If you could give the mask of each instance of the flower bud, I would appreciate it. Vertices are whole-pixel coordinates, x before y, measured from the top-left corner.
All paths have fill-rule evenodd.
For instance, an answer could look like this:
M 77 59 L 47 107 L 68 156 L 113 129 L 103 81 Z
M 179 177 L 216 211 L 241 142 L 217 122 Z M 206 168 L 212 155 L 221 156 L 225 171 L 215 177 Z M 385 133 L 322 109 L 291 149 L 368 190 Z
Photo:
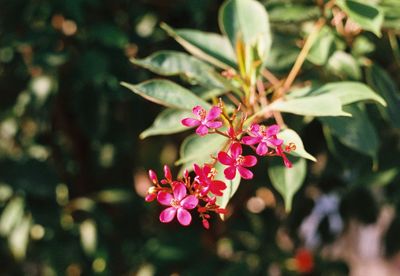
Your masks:
M 153 170 L 149 170 L 148 173 L 149 177 L 151 180 L 153 184 L 157 184 L 158 183 L 158 179 L 156 174 Z
M 170 169 L 167 165 L 164 165 L 164 172 L 165 178 L 169 181 L 167 182 L 171 182 L 172 180 L 172 175 Z
M 202 223 L 204 228 L 208 230 L 210 226 L 208 220 L 204 219 L 203 218 Z

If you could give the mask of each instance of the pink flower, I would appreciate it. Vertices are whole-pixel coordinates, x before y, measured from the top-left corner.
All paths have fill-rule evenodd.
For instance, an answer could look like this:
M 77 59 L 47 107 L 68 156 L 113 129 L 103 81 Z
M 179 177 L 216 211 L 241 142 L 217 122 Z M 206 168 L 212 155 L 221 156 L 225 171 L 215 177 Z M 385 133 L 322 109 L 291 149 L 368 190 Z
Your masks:
M 226 184 L 222 181 L 218 180 L 214 180 L 214 178 L 216 174 L 217 173 L 215 169 L 207 165 L 206 165 L 202 168 L 196 164 L 194 164 L 194 171 L 196 174 L 195 180 L 198 184 L 202 186 L 201 191 L 201 195 L 205 195 L 209 192 L 210 192 L 217 196 L 221 196 L 223 195 L 222 191 L 227 188 Z
M 251 155 L 246 156 L 242 156 L 242 147 L 240 143 L 235 143 L 231 145 L 230 151 L 231 155 L 229 155 L 225 152 L 222 151 L 218 153 L 218 158 L 219 162 L 225 165 L 230 166 L 224 170 L 225 177 L 231 180 L 235 178 L 236 174 L 236 169 L 243 179 L 249 179 L 253 178 L 253 173 L 249 170 L 244 167 L 252 167 L 256 165 L 257 161 L 256 157 Z
M 187 191 L 184 183 L 176 182 L 173 187 L 173 196 L 169 193 L 165 192 L 159 192 L 157 198 L 158 202 L 163 205 L 168 206 L 172 206 L 162 211 L 159 217 L 160 221 L 164 223 L 168 223 L 172 221 L 176 215 L 178 220 L 181 225 L 186 226 L 190 224 L 192 219 L 191 214 L 187 211 L 195 208 L 198 204 L 198 199 L 193 195 L 187 196 Z
M 281 146 L 283 142 L 283 140 L 277 138 L 277 135 L 280 129 L 280 128 L 277 124 L 272 125 L 267 128 L 263 125 L 253 124 L 250 128 L 250 136 L 246 136 L 242 138 L 242 142 L 247 145 L 251 145 L 258 144 L 256 149 L 256 153 L 261 156 L 266 155 L 268 151 L 268 147 L 275 148 Z
M 181 122 L 184 126 L 191 127 L 193 127 L 198 126 L 196 130 L 196 133 L 201 136 L 208 134 L 209 129 L 216 129 L 221 127 L 223 122 L 214 120 L 217 119 L 220 115 L 222 111 L 220 107 L 214 106 L 210 109 L 209 113 L 207 114 L 206 110 L 200 106 L 195 106 L 192 111 L 198 118 L 199 119 L 189 118 L 184 118 Z

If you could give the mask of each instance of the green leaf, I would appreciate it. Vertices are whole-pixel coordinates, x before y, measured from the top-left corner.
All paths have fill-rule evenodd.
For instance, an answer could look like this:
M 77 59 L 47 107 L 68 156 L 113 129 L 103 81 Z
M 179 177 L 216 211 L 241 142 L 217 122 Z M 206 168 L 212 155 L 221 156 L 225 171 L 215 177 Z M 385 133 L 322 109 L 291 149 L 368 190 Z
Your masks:
M 97 229 L 96 222 L 92 219 L 86 219 L 81 223 L 79 228 L 80 234 L 80 240 L 83 251 L 89 256 L 91 256 L 96 252 L 97 244 Z
M 373 65 L 369 67 L 368 66 L 366 74 L 367 76 L 367 81 L 371 87 L 372 87 L 384 98 L 387 103 L 387 108 L 380 108 L 380 111 L 386 119 L 387 118 L 391 122 L 394 127 L 400 128 L 400 95 L 399 90 L 395 83 L 391 78 L 387 72 L 377 65 Z
M 377 35 L 379 38 L 381 35 L 381 29 L 384 17 L 383 12 L 377 7 L 373 5 L 368 4 L 364 2 L 351 0 L 337 0 L 335 3 L 347 14 L 350 19 L 359 25 L 362 29 L 370 31 Z
M 379 145 L 378 138 L 375 128 L 371 123 L 365 111 L 361 109 L 357 104 L 344 106 L 345 111 L 350 113 L 353 117 L 333 117 L 319 118 L 320 121 L 327 127 L 334 136 L 338 138 L 341 143 L 357 151 L 372 157 L 376 157 Z
M 210 160 L 211 160 L 211 155 L 216 155 L 219 150 L 222 150 L 227 141 L 227 138 L 223 136 L 215 134 L 211 134 L 203 137 L 193 134 L 185 139 L 182 144 L 180 150 L 180 159 L 175 163 L 178 165 L 190 162 L 195 162 L 201 164 Z
M 362 76 L 361 69 L 357 62 L 353 56 L 343 51 L 336 51 L 329 59 L 327 65 L 327 70 L 333 74 L 341 78 L 341 79 L 360 80 Z
M 392 168 L 377 172 L 370 173 L 366 175 L 365 175 L 358 180 L 356 184 L 361 186 L 378 187 L 385 186 L 391 183 L 395 180 L 396 176 L 400 174 L 399 168 L 395 167 L 397 168 Z
M 212 89 L 200 87 L 194 87 L 193 89 L 192 87 L 192 92 L 204 100 L 210 100 L 210 99 L 218 97 L 226 93 L 225 89 Z
M 278 100 L 269 105 L 267 108 L 278 111 L 291 113 L 299 115 L 308 116 L 348 116 L 350 115 L 342 110 L 342 105 L 339 99 L 333 95 L 327 94 L 326 95 L 308 96 L 306 97 L 289 99 L 285 101 Z
M 310 160 L 315 162 L 317 161 L 315 157 L 310 154 L 305 150 L 301 137 L 294 130 L 290 129 L 285 129 L 280 132 L 277 136 L 284 141 L 284 146 L 286 146 L 290 143 L 294 143 L 296 145 L 296 149 L 295 150 L 290 152 L 290 154 L 298 157 L 302 157 Z
M 346 105 L 360 101 L 368 101 L 366 100 L 374 101 L 381 104 L 381 105 L 386 106 L 385 100 L 372 90 L 366 85 L 362 83 L 358 82 L 342 81 L 344 82 L 336 82 L 328 83 L 322 86 L 315 88 L 311 87 L 310 86 L 308 92 L 306 88 L 302 88 L 294 91 L 289 94 L 289 97 L 301 96 L 302 97 L 307 96 L 326 95 L 330 95 L 334 96 L 339 99 L 342 105 Z
M 319 10 L 317 6 L 309 6 L 292 4 L 282 3 L 276 3 L 278 4 L 268 9 L 269 13 L 269 17 L 271 22 L 293 22 L 297 23 L 318 18 L 319 14 Z
M 155 73 L 165 76 L 181 75 L 182 76 L 193 84 L 199 84 L 205 87 L 212 88 L 225 88 L 216 77 L 217 73 L 211 66 L 192 56 L 176 51 L 159 51 L 144 59 L 131 59 L 131 62 L 135 64 L 143 67 Z
M 134 85 L 125 82 L 121 82 L 121 85 L 129 89 L 133 92 L 152 102 L 169 107 L 180 109 L 184 109 L 191 110 L 194 106 L 199 105 L 204 108 L 208 108 L 211 106 L 209 104 L 200 98 L 195 95 L 190 91 L 183 87 L 173 82 L 168 80 L 158 79 L 155 79 L 147 81 Z
M 214 65 L 220 68 L 226 69 L 230 67 L 236 68 L 236 59 L 231 46 L 227 38 L 218 34 L 186 29 L 175 30 L 166 24 L 162 22 L 161 27 L 183 47 L 193 55 Z
M 243 41 L 245 45 L 256 46 L 260 57 L 264 58 L 269 51 L 272 41 L 268 15 L 263 5 L 256 1 L 252 0 L 227 0 L 221 7 L 219 13 L 219 25 L 222 32 L 226 34 L 230 40 L 232 46 L 235 50 L 238 40 Z
M 316 65 L 322 65 L 326 63 L 330 55 L 333 51 L 334 45 L 334 35 L 330 28 L 324 26 L 318 34 L 307 56 L 307 60 L 315 64 Z
M 290 212 L 292 205 L 292 201 L 295 194 L 299 189 L 303 183 L 306 177 L 307 167 L 306 160 L 302 158 L 292 157 L 291 156 L 287 158 L 289 158 L 293 165 L 292 168 L 287 168 L 282 164 L 282 160 L 275 158 L 271 159 L 268 170 L 268 174 L 270 178 L 272 184 L 275 188 L 282 196 L 284 200 L 286 212 Z
M 147 129 L 140 134 L 140 139 L 144 139 L 150 136 L 159 135 L 163 135 L 176 133 L 188 130 L 188 128 L 181 124 L 181 120 L 184 118 L 193 116 L 190 111 L 177 109 L 167 108 L 158 114 L 152 126 Z
M 218 196 L 216 202 L 221 208 L 225 208 L 228 204 L 230 199 L 233 197 L 237 190 L 240 184 L 241 179 L 240 174 L 237 173 L 234 179 L 232 180 L 227 180 L 224 175 L 224 169 L 227 167 L 221 164 L 222 163 L 217 162 L 216 166 L 215 164 L 215 169 L 216 169 L 218 173 L 215 179 L 220 180 L 226 183 L 227 187 L 223 192 L 223 196 L 219 197 Z M 220 213 L 220 217 L 224 220 L 224 215 Z
M 23 215 L 24 204 L 24 200 L 20 197 L 16 197 L 12 199 L 11 199 L 6 206 L 3 211 L 0 218 L 0 235 L 3 236 L 7 236 L 13 228 L 16 225 Z
M 29 235 L 32 222 L 32 219 L 30 215 L 23 216 L 25 217 L 20 218 L 18 222 L 13 229 L 8 238 L 8 241 L 9 247 L 15 259 L 20 260 L 24 259 L 25 258 L 29 240 Z

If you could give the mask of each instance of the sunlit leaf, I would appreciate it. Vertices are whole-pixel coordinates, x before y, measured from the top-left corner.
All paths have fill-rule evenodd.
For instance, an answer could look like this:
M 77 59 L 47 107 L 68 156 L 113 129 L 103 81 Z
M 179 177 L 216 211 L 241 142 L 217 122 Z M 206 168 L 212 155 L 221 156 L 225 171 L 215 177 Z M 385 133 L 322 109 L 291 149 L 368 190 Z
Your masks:
M 301 115 L 308 116 L 348 116 L 350 115 L 342 110 L 342 104 L 340 100 L 336 97 L 332 95 L 326 94 L 325 95 L 309 96 L 300 98 L 296 98 L 285 100 L 287 101 L 278 100 L 274 102 L 267 107 L 273 110 Z
M 210 105 L 187 89 L 171 81 L 162 79 L 155 79 L 147 81 L 135 85 L 124 82 L 121 82 L 121 85 L 129 89 L 133 92 L 152 102 L 169 107 L 180 109 L 184 109 L 191 110 L 194 106 L 199 105 L 203 107 L 208 109 Z
M 328 71 L 341 78 L 347 80 L 360 80 L 362 76 L 361 69 L 357 62 L 353 56 L 343 51 L 337 51 L 328 59 L 327 67 Z
M 292 168 L 287 168 L 282 164 L 282 160 L 278 158 L 271 158 L 268 169 L 268 174 L 272 183 L 274 187 L 282 196 L 285 204 L 285 208 L 287 212 L 291 211 L 293 198 L 295 194 L 299 189 L 303 183 L 306 176 L 307 168 L 306 159 L 294 157 L 288 156 L 293 165 Z
M 307 56 L 307 59 L 311 62 L 317 65 L 322 65 L 326 63 L 329 57 L 332 53 L 334 49 L 334 35 L 330 28 L 326 27 L 323 27 L 318 34 Z
M 192 117 L 192 113 L 186 110 L 176 109 L 167 108 L 160 113 L 158 115 L 153 123 L 153 125 L 141 133 L 140 136 L 141 139 L 145 139 L 147 137 L 155 135 L 163 135 L 176 133 L 187 130 L 189 129 L 183 125 L 182 125 L 181 121 L 183 118 Z
M 9 247 L 15 259 L 20 260 L 24 259 L 25 258 L 29 240 L 29 235 L 31 224 L 31 220 L 32 220 L 30 215 L 25 215 L 27 216 L 22 217 L 13 229 L 8 238 L 8 241 Z
M 233 51 L 228 39 L 225 37 L 218 34 L 204 32 L 196 30 L 182 29 L 175 30 L 163 22 L 161 26 L 163 29 L 189 52 L 193 55 L 218 67 L 226 69 L 230 67 L 235 68 L 236 66 L 236 59 Z
M 15 197 L 9 201 L 2 213 L 0 219 L 0 235 L 3 236 L 7 236 L 15 225 L 20 220 L 23 215 L 24 204 L 24 200 L 20 197 Z
M 220 163 L 218 161 L 215 167 L 218 173 L 216 179 L 220 180 L 226 183 L 227 187 L 223 192 L 223 196 L 219 197 L 217 197 L 217 201 L 216 202 L 221 208 L 225 208 L 228 204 L 230 199 L 233 197 L 237 190 L 240 184 L 241 179 L 240 174 L 237 173 L 234 179 L 230 180 L 226 179 L 223 172 L 226 167 Z M 223 219 L 224 219 L 224 215 L 222 214 L 219 216 Z
M 91 219 L 86 219 L 79 225 L 80 237 L 81 245 L 85 253 L 90 256 L 94 254 L 96 250 L 97 246 L 97 229 L 95 221 Z
M 384 17 L 383 12 L 375 5 L 369 4 L 364 1 L 346 0 L 338 0 L 334 3 L 337 5 L 348 15 L 350 19 L 359 25 L 362 29 L 370 31 L 380 37 L 381 35 L 381 29 Z
M 197 162 L 200 164 L 206 161 L 210 161 L 211 159 L 210 155 L 217 155 L 218 151 L 222 149 L 224 144 L 227 142 L 227 138 L 220 135 L 213 134 L 202 137 L 195 134 L 186 138 L 182 144 L 180 150 L 180 159 L 176 163 L 177 165 L 189 162 Z
M 260 57 L 265 57 L 269 51 L 272 41 L 268 15 L 263 5 L 256 1 L 252 0 L 227 0 L 221 7 L 219 13 L 219 24 L 220 28 L 229 38 L 234 49 L 239 41 L 243 41 L 245 45 L 249 45 L 256 46 Z
M 181 75 L 190 81 L 195 84 L 197 83 L 205 87 L 214 88 L 225 88 L 215 76 L 217 73 L 211 66 L 196 58 L 187 54 L 175 51 L 159 51 L 143 59 L 131 59 L 131 62 L 137 65 L 141 66 L 158 74 L 166 76 Z
M 301 137 L 294 130 L 290 129 L 285 129 L 280 132 L 277 136 L 284 141 L 284 146 L 286 146 L 290 143 L 294 143 L 296 147 L 296 149 L 291 151 L 290 154 L 291 154 L 298 157 L 302 157 L 310 160 L 315 162 L 317 161 L 315 157 L 310 154 L 305 150 Z

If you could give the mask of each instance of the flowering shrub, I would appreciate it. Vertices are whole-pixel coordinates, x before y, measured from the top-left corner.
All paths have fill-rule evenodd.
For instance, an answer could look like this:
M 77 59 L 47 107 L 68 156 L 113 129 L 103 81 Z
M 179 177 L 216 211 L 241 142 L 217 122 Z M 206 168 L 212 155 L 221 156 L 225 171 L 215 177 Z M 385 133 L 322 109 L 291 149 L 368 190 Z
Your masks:
M 160 214 L 160 222 L 169 223 L 176 216 L 180 224 L 186 226 L 190 224 L 192 217 L 189 211 L 196 210 L 205 228 L 209 228 L 210 213 L 224 214 L 229 200 L 234 194 L 242 179 L 251 180 L 254 176 L 253 170 L 261 158 L 266 158 L 269 163 L 268 172 L 271 183 L 284 198 L 286 210 L 290 211 L 293 197 L 305 179 L 307 168 L 306 159 L 316 162 L 316 158 L 306 151 L 299 135 L 287 122 L 287 113 L 305 117 L 298 130 L 316 118 L 321 122 L 328 138 L 333 135 L 352 148 L 375 158 L 377 146 L 360 146 L 362 137 L 366 133 L 361 128 L 369 125 L 362 102 L 373 101 L 385 107 L 385 100 L 357 78 L 351 81 L 322 81 L 312 76 L 308 79 L 298 78 L 303 65 L 319 66 L 326 63 L 326 47 L 335 47 L 331 32 L 335 28 L 346 40 L 358 34 L 363 26 L 359 16 L 343 1 L 322 3 L 320 7 L 325 14 L 311 27 L 301 49 L 288 72 L 278 72 L 270 65 L 276 51 L 272 39 L 268 14 L 263 6 L 255 0 L 227 0 L 219 10 L 219 23 L 222 35 L 191 30 L 176 30 L 164 23 L 161 27 L 193 56 L 175 51 L 160 51 L 144 59 L 132 59 L 133 63 L 163 76 L 180 76 L 188 85 L 183 85 L 164 79 L 153 79 L 134 85 L 123 82 L 124 86 L 146 99 L 166 107 L 150 128 L 142 133 L 142 138 L 154 135 L 174 134 L 195 127 L 195 133 L 186 138 L 181 147 L 180 158 L 175 164 L 182 165 L 181 176 L 173 180 L 169 168 L 164 168 L 165 178 L 159 182 L 151 169 L 149 174 L 154 186 L 149 189 L 146 201 L 156 200 L 162 205 L 169 207 Z M 340 33 L 340 21 L 345 19 L 359 29 Z M 365 30 L 381 35 L 378 17 L 375 25 L 365 25 Z M 356 132 L 351 139 L 346 139 L 346 131 Z M 336 13 L 325 15 L 333 6 Z M 343 50 L 336 48 L 337 53 L 343 56 Z M 324 36 L 332 39 L 323 44 Z M 282 158 L 282 162 L 276 164 L 276 157 Z

